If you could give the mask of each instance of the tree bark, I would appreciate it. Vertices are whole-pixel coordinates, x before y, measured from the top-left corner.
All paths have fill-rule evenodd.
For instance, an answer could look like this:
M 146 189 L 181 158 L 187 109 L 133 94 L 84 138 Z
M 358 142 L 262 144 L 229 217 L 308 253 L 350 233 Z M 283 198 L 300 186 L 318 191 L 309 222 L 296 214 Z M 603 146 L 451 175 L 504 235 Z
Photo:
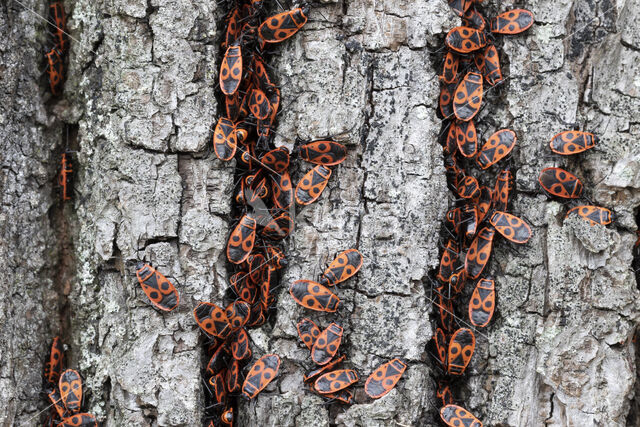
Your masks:
M 51 98 L 40 75 L 47 38 L 43 21 L 14 1 L 0 8 L 2 79 L 2 187 L 0 265 L 0 395 L 6 409 L 0 412 L 1 425 L 38 425 L 38 413 L 48 405 L 40 391 L 43 360 L 52 336 L 62 334 L 68 344 L 67 365 L 84 375 L 85 408 L 107 426 L 200 426 L 204 411 L 202 338 L 191 311 L 200 300 L 222 304 L 229 270 L 225 255 L 226 239 L 234 223 L 231 203 L 236 169 L 211 155 L 211 134 L 221 110 L 216 99 L 219 38 L 226 7 L 214 1 L 161 0 L 131 1 L 65 1 L 72 37 L 63 97 Z M 443 220 L 454 199 L 447 187 L 438 137 L 443 128 L 436 111 L 445 34 L 460 22 L 443 0 L 340 1 L 312 5 L 309 21 L 298 34 L 275 48 L 269 72 L 283 92 L 276 144 L 293 148 L 293 139 L 308 140 L 331 135 L 348 146 L 348 160 L 336 168 L 320 201 L 297 211 L 296 228 L 284 248 L 290 265 L 283 274 L 275 318 L 250 332 L 254 354 L 278 353 L 283 361 L 278 379 L 254 400 L 238 404 L 237 419 L 240 426 L 342 426 L 437 425 L 434 379 L 440 367 L 426 347 L 433 333 L 433 290 L 427 275 L 439 264 Z M 506 81 L 498 88 L 485 91 L 485 106 L 476 122 L 481 142 L 498 129 L 512 128 L 519 142 L 508 164 L 517 177 L 511 212 L 529 222 L 534 234 L 529 244 L 516 248 L 502 240 L 496 243 L 490 270 L 496 281 L 498 308 L 491 325 L 477 333 L 476 351 L 466 376 L 454 388 L 456 398 L 488 426 L 638 425 L 636 344 L 632 337 L 640 319 L 633 253 L 640 193 L 640 30 L 639 0 L 530 0 L 526 2 L 482 2 L 486 17 L 519 6 L 533 11 L 537 22 L 526 34 L 496 39 Z M 363 380 L 382 362 L 399 356 L 410 366 L 395 391 L 373 402 L 358 387 L 354 406 L 327 404 L 303 388 L 302 375 L 312 366 L 308 350 L 300 345 L 294 324 L 308 316 L 323 327 L 336 320 L 345 328 L 342 349 Z M 366 257 L 361 272 L 336 290 L 344 305 L 335 316 L 313 314 L 296 305 L 286 290 L 294 279 L 316 279 L 336 252 L 355 247 Z M 536 180 L 540 169 L 563 166 L 581 178 L 590 201 L 614 210 L 616 221 L 605 229 L 565 215 L 567 207 L 545 196 Z M 135 277 L 135 259 L 149 262 L 175 282 L 182 299 L 176 311 L 163 314 L 150 306 Z M 599 135 L 597 148 L 570 158 L 552 156 L 547 143 L 554 134 L 575 127 Z M 70 142 L 74 147 L 75 200 L 62 206 L 54 189 L 60 153 Z M 311 166 L 298 158 L 292 162 L 294 184 Z M 26 7 L 46 17 L 46 4 L 21 0 Z M 498 166 L 477 177 L 492 188 Z

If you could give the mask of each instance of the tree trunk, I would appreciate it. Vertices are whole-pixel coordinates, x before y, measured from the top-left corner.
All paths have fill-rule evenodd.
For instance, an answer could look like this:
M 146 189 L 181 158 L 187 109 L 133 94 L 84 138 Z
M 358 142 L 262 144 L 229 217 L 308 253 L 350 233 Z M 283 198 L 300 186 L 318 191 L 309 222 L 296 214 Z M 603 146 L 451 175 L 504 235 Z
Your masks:
M 226 5 L 212 1 L 65 1 L 72 37 L 63 97 L 52 99 L 40 74 L 47 37 L 42 20 L 15 1 L 4 5 L 0 17 L 5 36 L 0 45 L 2 65 L 2 223 L 0 313 L 2 425 L 37 425 L 48 402 L 40 392 L 43 361 L 52 336 L 61 333 L 69 347 L 66 364 L 84 375 L 85 408 L 107 426 L 200 426 L 204 413 L 203 340 L 191 312 L 199 300 L 222 304 L 230 270 L 225 256 L 226 240 L 235 220 L 232 204 L 235 167 L 211 155 L 211 134 L 222 108 L 216 99 L 219 45 Z M 439 265 L 445 215 L 454 202 L 445 180 L 437 105 L 445 34 L 460 22 L 444 0 L 354 0 L 313 5 L 308 23 L 298 34 L 275 48 L 269 72 L 283 92 L 275 144 L 293 148 L 293 142 L 331 135 L 348 146 L 348 160 L 336 168 L 320 201 L 297 211 L 296 228 L 284 248 L 289 264 L 282 277 L 276 314 L 263 327 L 250 330 L 254 356 L 275 352 L 283 359 L 278 379 L 254 400 L 237 404 L 237 426 L 344 426 L 435 425 L 439 423 L 434 379 L 441 367 L 426 347 L 434 332 L 433 287 L 428 274 Z M 640 25 L 640 1 L 533 0 L 500 4 L 484 0 L 485 17 L 522 5 L 534 13 L 537 23 L 523 35 L 496 38 L 506 82 L 496 89 L 485 89 L 485 106 L 476 122 L 481 142 L 498 129 L 511 128 L 518 134 L 517 148 L 508 163 L 517 178 L 510 211 L 532 225 L 533 240 L 519 247 L 497 238 L 489 271 L 496 280 L 497 310 L 491 325 L 476 332 L 476 350 L 466 376 L 454 385 L 455 398 L 488 426 L 639 425 L 635 331 L 640 320 L 639 293 L 633 268 L 637 209 L 640 204 Z M 308 350 L 300 344 L 294 325 L 304 316 L 324 327 L 334 320 L 344 326 L 343 350 L 363 381 L 381 362 L 400 356 L 409 366 L 397 388 L 381 400 L 370 401 L 359 386 L 354 405 L 327 404 L 303 387 L 302 376 L 312 365 Z M 313 314 L 295 304 L 286 289 L 294 279 L 315 279 L 338 251 L 356 247 L 366 258 L 361 272 L 336 291 L 343 303 L 336 316 Z M 616 221 L 605 229 L 565 215 L 567 207 L 544 196 L 537 179 L 540 169 L 563 166 L 581 178 L 589 201 L 613 209 Z M 166 314 L 151 307 L 135 276 L 135 260 L 147 261 L 176 283 L 182 300 L 176 310 Z M 551 154 L 547 143 L 554 134 L 575 127 L 599 135 L 597 148 L 569 159 Z M 55 176 L 64 147 L 79 151 L 74 154 L 74 200 L 63 205 L 55 193 Z M 311 166 L 297 158 L 292 162 L 294 184 Z M 477 177 L 492 188 L 499 165 Z M 44 17 L 48 7 L 31 0 L 20 1 Z

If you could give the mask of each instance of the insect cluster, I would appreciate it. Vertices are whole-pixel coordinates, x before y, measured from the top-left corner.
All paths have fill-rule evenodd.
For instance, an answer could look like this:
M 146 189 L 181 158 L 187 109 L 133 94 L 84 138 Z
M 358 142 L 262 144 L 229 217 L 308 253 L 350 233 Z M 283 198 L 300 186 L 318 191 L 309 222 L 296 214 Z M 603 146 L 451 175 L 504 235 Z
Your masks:
M 50 90 L 53 96 L 61 95 L 64 78 L 64 59 L 69 47 L 69 42 L 66 35 L 66 18 L 64 8 L 61 1 L 55 1 L 50 4 L 49 9 L 49 26 L 52 30 L 52 46 L 45 55 L 47 66 L 46 70 L 48 75 Z
M 45 364 L 44 373 L 44 391 L 52 406 L 44 424 L 48 427 L 56 426 L 65 427 L 97 427 L 97 422 L 94 415 L 87 413 L 81 413 L 83 393 L 82 379 L 78 372 L 72 369 L 63 370 L 64 360 L 64 347 L 60 337 L 54 337 L 50 352 Z
M 575 176 L 562 168 L 550 167 L 542 170 L 538 179 L 541 186 L 548 194 L 564 199 L 576 199 L 582 197 L 583 183 Z M 554 153 L 567 156 L 583 152 L 594 147 L 598 141 L 597 137 L 591 133 L 573 130 L 561 132 L 553 137 L 550 142 L 550 148 Z M 572 214 L 576 214 L 591 225 L 609 225 L 613 219 L 613 215 L 610 210 L 602 207 L 590 205 L 578 205 L 568 210 L 566 217 Z
M 322 331 L 310 318 L 303 318 L 297 324 L 297 331 L 302 342 L 311 351 L 311 359 L 318 366 L 303 376 L 304 383 L 311 385 L 311 389 L 322 397 L 349 404 L 353 402 L 352 388 L 360 378 L 354 369 L 336 369 L 346 358 L 345 354 L 337 355 L 343 337 L 343 327 L 333 322 Z M 340 298 L 328 288 L 343 282 L 355 275 L 363 266 L 363 257 L 357 249 L 348 249 L 339 254 L 329 265 L 317 282 L 309 280 L 297 280 L 290 285 L 289 291 L 294 300 L 301 306 L 314 311 L 333 313 L 337 311 L 340 305 Z M 367 395 L 372 398 L 381 398 L 393 389 L 406 369 L 406 364 L 397 358 L 380 365 L 368 378 L 364 388 Z
M 226 18 L 226 29 L 222 45 L 225 53 L 220 66 L 219 83 L 225 111 L 217 122 L 213 137 L 213 150 L 221 161 L 236 159 L 237 186 L 232 197 L 238 221 L 227 240 L 226 256 L 234 270 L 227 293 L 229 302 L 225 309 L 212 303 L 201 302 L 194 311 L 195 320 L 209 338 L 206 346 L 210 359 L 206 369 L 211 399 L 208 411 L 209 425 L 231 425 L 233 421 L 232 393 L 241 392 L 245 398 L 252 399 L 278 375 L 280 356 L 273 354 L 263 355 L 249 370 L 240 387 L 242 366 L 253 358 L 247 329 L 264 325 L 275 307 L 280 270 L 288 263 L 279 244 L 290 235 L 294 227 L 295 203 L 304 206 L 318 200 L 327 184 L 333 167 L 344 161 L 347 153 L 344 145 L 330 140 L 314 141 L 297 146 L 293 154 L 315 165 L 305 174 L 294 188 L 290 174 L 290 151 L 285 147 L 274 147 L 273 138 L 281 98 L 280 91 L 269 75 L 264 57 L 269 53 L 267 47 L 290 38 L 307 22 L 308 7 L 299 7 L 270 16 L 266 15 L 262 1 L 235 0 Z
M 513 243 L 523 244 L 528 242 L 532 234 L 529 225 L 521 219 L 507 212 L 510 194 L 514 185 L 513 173 L 507 168 L 498 173 L 493 188 L 484 185 L 471 174 L 473 168 L 485 171 L 509 155 L 517 143 L 517 133 L 510 129 L 498 130 L 480 146 L 474 121 L 482 107 L 485 82 L 492 88 L 504 81 L 500 65 L 499 53 L 494 42 L 496 35 L 521 33 L 533 25 L 533 13 L 523 9 L 516 9 L 502 13 L 490 20 L 486 20 L 474 0 L 448 0 L 451 9 L 462 18 L 462 26 L 454 27 L 447 35 L 445 41 L 447 51 L 442 72 L 439 110 L 445 122 L 441 139 L 448 186 L 456 198 L 455 206 L 446 213 L 445 228 L 449 237 L 444 248 L 436 277 L 434 304 L 439 315 L 433 343 L 442 371 L 437 390 L 441 419 L 449 426 L 461 425 L 479 427 L 483 424 L 467 410 L 454 404 L 450 381 L 463 375 L 474 354 L 476 339 L 473 329 L 465 327 L 458 328 L 454 320 L 456 311 L 465 312 L 468 322 L 460 317 L 464 325 L 482 329 L 490 323 L 496 304 L 495 282 L 488 274 L 486 267 L 489 262 L 496 232 Z M 467 282 L 475 286 L 468 304 L 465 308 L 461 301 Z

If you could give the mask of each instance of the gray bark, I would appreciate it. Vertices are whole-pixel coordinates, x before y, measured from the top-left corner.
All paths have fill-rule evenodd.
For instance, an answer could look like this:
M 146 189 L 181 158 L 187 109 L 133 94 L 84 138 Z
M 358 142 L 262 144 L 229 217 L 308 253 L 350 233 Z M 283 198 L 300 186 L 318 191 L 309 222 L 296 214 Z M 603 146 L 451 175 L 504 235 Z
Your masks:
M 86 382 L 85 408 L 108 425 L 199 426 L 203 412 L 201 336 L 190 312 L 198 301 L 222 302 L 228 271 L 224 251 L 230 227 L 234 163 L 224 164 L 206 152 L 219 109 L 215 96 L 222 11 L 215 1 L 78 1 L 66 3 L 72 40 L 64 97 L 50 100 L 39 72 L 47 36 L 42 21 L 14 1 L 1 7 L 2 170 L 0 270 L 0 393 L 5 410 L 0 412 L 1 425 L 37 425 L 34 416 L 48 405 L 40 391 L 43 359 L 52 335 L 63 333 L 68 344 L 67 365 L 80 371 Z M 438 265 L 441 223 L 451 201 L 437 138 L 442 126 L 436 114 L 444 35 L 459 22 L 444 1 L 351 0 L 312 7 L 309 24 L 276 50 L 271 73 L 281 86 L 283 102 L 276 143 L 291 147 L 291 139 L 335 135 L 349 147 L 348 161 L 336 168 L 321 200 L 297 212 L 295 230 L 285 249 L 289 261 L 273 322 L 250 331 L 255 356 L 274 351 L 283 358 L 279 379 L 252 401 L 239 404 L 237 425 L 318 426 L 436 425 L 434 382 L 436 363 L 424 348 L 432 335 L 429 271 Z M 498 308 L 492 324 L 477 335 L 476 354 L 457 397 L 488 426 L 638 425 L 636 349 L 632 339 L 640 318 L 637 282 L 632 268 L 637 209 L 640 204 L 640 46 L 640 1 L 530 0 L 520 5 L 533 11 L 537 23 L 527 33 L 499 41 L 506 85 L 486 93 L 487 105 L 477 121 L 481 136 L 509 126 L 519 134 L 512 163 L 518 177 L 512 212 L 531 223 L 535 237 L 516 252 L 503 241 L 496 244 L 491 269 L 497 282 Z M 363 380 L 382 361 L 401 356 L 410 365 L 397 389 L 372 403 L 359 387 L 354 406 L 324 405 L 319 397 L 303 389 L 302 376 L 312 361 L 298 342 L 295 323 L 305 315 L 325 326 L 336 317 L 305 312 L 288 296 L 287 285 L 298 278 L 315 279 L 337 251 L 357 247 L 366 258 L 362 271 L 337 291 L 344 304 L 337 317 L 345 329 L 344 352 Z M 589 199 L 616 212 L 616 223 L 606 228 L 563 216 L 567 208 L 543 195 L 536 180 L 540 169 L 554 165 L 565 166 L 582 179 Z M 140 289 L 130 260 L 145 259 L 176 282 L 182 299 L 178 310 L 166 315 L 153 309 Z M 66 144 L 62 122 L 78 126 L 74 201 L 61 207 L 53 190 L 60 152 Z M 600 136 L 598 148 L 569 160 L 549 155 L 548 139 L 575 124 Z M 484 1 L 487 16 L 510 8 L 513 4 Z M 297 159 L 292 180 L 296 182 L 311 166 Z M 46 16 L 46 5 L 24 0 L 25 5 Z M 492 185 L 492 172 L 479 178 Z

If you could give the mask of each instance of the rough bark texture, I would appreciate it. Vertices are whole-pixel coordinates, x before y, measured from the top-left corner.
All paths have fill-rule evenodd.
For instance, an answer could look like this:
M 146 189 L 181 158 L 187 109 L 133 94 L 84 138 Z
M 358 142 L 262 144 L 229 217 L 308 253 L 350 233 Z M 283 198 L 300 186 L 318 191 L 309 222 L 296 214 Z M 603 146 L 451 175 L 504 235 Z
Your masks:
M 108 425 L 198 426 L 203 412 L 200 335 L 190 312 L 198 301 L 221 301 L 228 279 L 224 249 L 229 231 L 234 165 L 221 163 L 207 152 L 218 109 L 216 99 L 219 24 L 223 11 L 216 1 L 160 0 L 66 1 L 72 42 L 64 97 L 50 101 L 40 74 L 46 37 L 44 23 L 14 1 L 1 6 L 2 170 L 0 320 L 0 392 L 5 410 L 0 412 L 0 425 L 34 425 L 46 403 L 40 394 L 42 361 L 52 335 L 63 332 L 69 345 L 67 365 L 80 370 L 87 386 L 85 408 Z M 432 334 L 429 271 L 438 264 L 441 223 L 450 202 L 437 138 L 442 126 L 436 112 L 444 34 L 459 23 L 444 0 L 397 1 L 344 0 L 314 7 L 304 30 L 278 48 L 271 73 L 281 85 L 283 98 L 277 143 L 291 147 L 291 139 L 335 135 L 349 146 L 348 160 L 336 169 L 320 201 L 299 211 L 295 231 L 286 250 L 289 259 L 275 319 L 251 333 L 255 355 L 276 352 L 284 359 L 279 379 L 253 401 L 238 406 L 239 425 L 318 426 L 435 425 L 434 360 L 424 349 Z M 640 319 L 636 281 L 631 267 L 640 189 L 640 1 L 530 0 L 516 3 L 533 11 L 537 22 L 526 34 L 500 41 L 506 84 L 487 94 L 488 103 L 477 122 L 481 136 L 507 126 L 518 132 L 518 147 L 511 162 L 518 178 L 513 212 L 531 222 L 535 238 L 516 251 L 503 242 L 496 245 L 491 271 L 496 277 L 499 308 L 492 324 L 480 334 L 469 374 L 454 392 L 488 426 L 638 425 L 636 348 L 631 339 Z M 401 356 L 410 364 L 401 384 L 385 398 L 371 403 L 359 389 L 354 406 L 325 405 L 302 387 L 302 373 L 311 365 L 307 350 L 299 345 L 294 324 L 305 314 L 286 293 L 287 284 L 298 278 L 314 279 L 338 250 L 356 246 L 366 257 L 361 273 L 338 290 L 344 305 L 337 317 L 345 329 L 344 349 L 363 379 L 382 361 Z M 590 200 L 614 210 L 617 221 L 610 227 L 592 227 L 575 218 L 564 219 L 565 207 L 542 196 L 536 179 L 540 168 L 562 164 L 582 178 Z M 178 283 L 181 306 L 169 315 L 153 310 L 138 286 L 131 261 L 144 258 Z M 61 208 L 53 191 L 58 155 L 66 144 L 61 122 L 78 125 L 74 201 Z M 575 125 L 600 135 L 598 148 L 570 160 L 549 156 L 549 137 Z M 512 4 L 483 1 L 488 15 L 511 8 Z M 45 16 L 45 4 L 23 0 L 25 5 Z M 294 182 L 311 167 L 297 161 Z M 324 327 L 336 317 L 310 315 Z
M 43 96 L 44 91 L 39 79 L 42 57 L 41 38 L 38 29 L 40 25 L 29 12 L 16 5 L 3 4 L 0 8 L 0 27 L 4 36 L 0 42 L 0 96 L 2 100 L 0 108 L 0 125 L 2 129 L 0 140 L 0 157 L 2 165 L 0 172 L 0 189 L 2 196 L 0 211 L 0 396 L 4 403 L 0 416 L 0 425 L 33 424 L 39 419 L 30 419 L 43 404 L 40 393 L 42 358 L 51 337 L 60 327 L 57 309 L 58 290 L 62 291 L 63 277 L 54 275 L 54 267 L 60 253 L 53 228 L 57 214 L 51 208 L 55 197 L 52 185 L 56 168 L 55 143 L 62 133 L 59 125 L 46 111 Z M 30 7 L 36 7 L 33 1 L 27 1 Z

